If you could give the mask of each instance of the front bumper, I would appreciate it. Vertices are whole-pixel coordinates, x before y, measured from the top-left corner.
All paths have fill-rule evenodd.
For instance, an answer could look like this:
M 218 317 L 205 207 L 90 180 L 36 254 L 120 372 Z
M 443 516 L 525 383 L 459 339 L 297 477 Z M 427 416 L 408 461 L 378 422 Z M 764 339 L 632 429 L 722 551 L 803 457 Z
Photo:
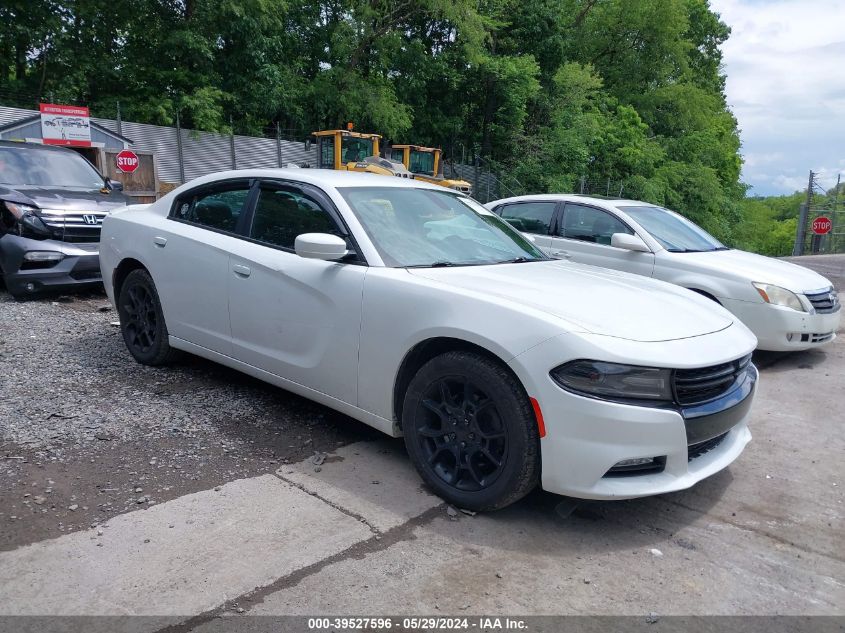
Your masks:
M 529 389 L 529 395 L 536 395 L 544 416 L 546 435 L 541 441 L 542 470 L 541 483 L 545 490 L 558 494 L 587 499 L 626 499 L 665 493 L 685 489 L 725 468 L 739 456 L 751 438 L 748 423 L 757 380 L 757 372 L 752 365 L 744 378 L 717 400 L 702 406 L 686 408 L 658 408 L 611 402 L 581 396 L 562 389 L 551 379 L 535 382 Z M 660 470 L 621 473 L 610 470 L 624 460 L 644 459 L 655 458 Z M 536 351 L 536 357 L 545 356 L 544 351 Z
M 754 333 L 758 340 L 758 349 L 769 351 L 799 351 L 821 346 L 834 340 L 841 323 L 842 309 L 826 314 L 799 312 L 790 308 L 761 303 L 719 298 L 723 306 L 735 315 Z
M 0 261 L 6 286 L 10 293 L 16 296 L 34 294 L 46 290 L 76 287 L 102 283 L 99 262 L 99 243 L 71 243 L 54 240 L 35 240 L 10 234 L 0 236 Z M 63 259 L 46 267 L 27 267 L 23 256 L 30 251 L 53 251 L 63 253 Z

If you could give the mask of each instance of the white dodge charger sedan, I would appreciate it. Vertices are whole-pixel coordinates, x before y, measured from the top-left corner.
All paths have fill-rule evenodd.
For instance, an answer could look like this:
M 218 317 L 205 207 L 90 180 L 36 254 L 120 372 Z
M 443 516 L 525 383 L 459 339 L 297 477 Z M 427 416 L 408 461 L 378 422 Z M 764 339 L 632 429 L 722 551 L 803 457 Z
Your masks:
M 604 199 L 571 194 L 554 194 L 515 197 L 488 203 L 487 207 L 527 234 L 552 257 L 619 270 L 656 278 L 691 289 L 721 304 L 748 326 L 757 337 L 759 349 L 774 351 L 803 350 L 829 343 L 835 338 L 841 316 L 838 296 L 829 280 L 809 269 L 779 260 L 725 247 L 702 229 L 679 214 L 648 203 L 634 200 Z
M 686 488 L 732 463 L 750 439 L 747 422 L 758 375 L 749 357 L 757 341 L 748 329 L 715 303 L 676 286 L 624 273 L 554 261 L 513 228 L 467 196 L 434 185 L 376 175 L 316 170 L 241 170 L 206 176 L 182 186 L 152 204 L 127 207 L 105 218 L 101 243 L 101 265 L 105 286 L 119 313 L 124 342 L 138 363 L 164 364 L 182 350 L 219 362 L 333 408 L 404 441 L 420 476 L 443 498 L 466 509 L 496 509 L 519 499 L 538 483 L 554 493 L 597 499 L 631 498 Z

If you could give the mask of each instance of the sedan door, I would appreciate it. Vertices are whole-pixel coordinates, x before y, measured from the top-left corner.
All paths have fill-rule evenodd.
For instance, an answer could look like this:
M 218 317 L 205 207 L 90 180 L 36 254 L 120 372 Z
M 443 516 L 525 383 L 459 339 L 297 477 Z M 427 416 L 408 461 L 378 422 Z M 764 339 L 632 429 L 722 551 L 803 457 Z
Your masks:
M 653 274 L 655 258 L 652 252 L 637 252 L 611 246 L 611 238 L 614 233 L 623 233 L 635 236 L 635 231 L 610 212 L 584 204 L 567 202 L 564 206 L 562 220 L 558 223 L 555 233 L 550 240 L 550 246 L 547 252 L 553 257 L 648 276 Z
M 229 279 L 229 252 L 241 242 L 236 233 L 245 211 L 250 193 L 250 182 L 241 180 L 218 182 L 188 191 L 177 198 L 168 218 L 153 228 L 144 239 L 151 239 L 155 257 L 148 262 L 161 302 L 170 335 L 223 354 L 231 355 L 231 338 L 227 286 Z
M 330 233 L 347 238 L 348 233 L 327 197 L 314 186 L 265 182 L 260 185 L 256 202 L 245 229 L 246 237 L 231 254 L 229 276 L 229 300 L 234 358 L 353 405 L 357 403 L 357 367 L 363 284 L 368 267 L 353 254 L 341 262 L 302 258 L 294 253 L 295 236 L 305 233 Z

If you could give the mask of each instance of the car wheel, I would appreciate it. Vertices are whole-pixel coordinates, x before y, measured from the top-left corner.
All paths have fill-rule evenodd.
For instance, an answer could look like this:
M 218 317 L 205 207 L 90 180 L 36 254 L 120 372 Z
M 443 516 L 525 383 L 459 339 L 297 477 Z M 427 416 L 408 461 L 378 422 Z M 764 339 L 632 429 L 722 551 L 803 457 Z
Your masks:
M 406 447 L 411 459 L 424 481 L 448 502 L 470 510 L 492 510 L 504 507 L 520 499 L 537 485 L 540 471 L 540 448 L 538 427 L 530 401 L 521 385 L 503 365 L 475 352 L 456 351 L 446 353 L 427 362 L 411 380 L 403 404 L 402 425 Z
M 128 274 L 121 287 L 118 299 L 118 310 L 121 328 L 125 344 L 135 360 L 142 364 L 155 366 L 165 364 L 175 359 L 179 353 L 169 346 L 167 330 L 160 302 L 153 280 L 146 270 L 136 269 Z

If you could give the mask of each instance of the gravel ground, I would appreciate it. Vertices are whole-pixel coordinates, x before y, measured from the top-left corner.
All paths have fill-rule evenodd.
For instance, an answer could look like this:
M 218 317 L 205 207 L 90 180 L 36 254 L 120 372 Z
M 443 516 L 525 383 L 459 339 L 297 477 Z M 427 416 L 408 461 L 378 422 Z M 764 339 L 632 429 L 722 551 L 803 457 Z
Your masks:
M 294 461 L 350 442 L 379 437 L 378 433 L 347 417 L 289 393 L 213 363 L 191 356 L 168 368 L 150 368 L 137 364 L 126 351 L 116 322 L 117 316 L 103 293 L 75 294 L 18 302 L 0 290 L 0 473 L 0 551 L 101 522 L 116 514 L 244 477 L 274 470 L 286 460 Z

